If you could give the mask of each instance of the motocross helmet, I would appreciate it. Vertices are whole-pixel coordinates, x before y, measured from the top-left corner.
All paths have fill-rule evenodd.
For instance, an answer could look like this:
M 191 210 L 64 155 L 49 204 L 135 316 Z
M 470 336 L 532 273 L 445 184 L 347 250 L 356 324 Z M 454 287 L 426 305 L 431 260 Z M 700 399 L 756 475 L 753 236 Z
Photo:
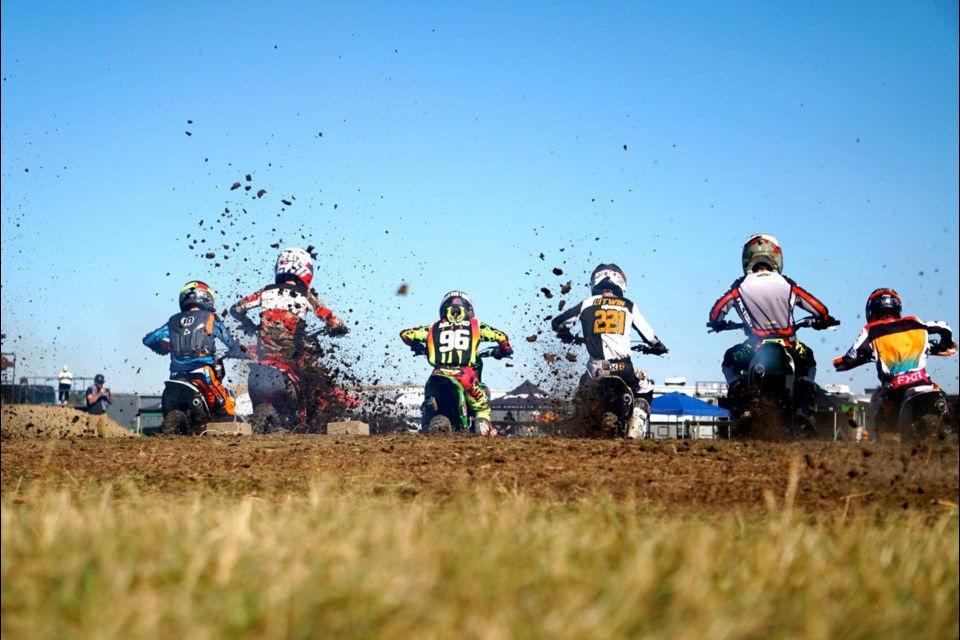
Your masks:
M 592 295 L 600 295 L 605 290 L 612 290 L 617 296 L 621 297 L 625 294 L 627 286 L 627 279 L 625 273 L 615 264 L 611 263 L 609 264 L 601 264 L 596 267 L 591 275 L 590 281 L 591 291 Z
M 104 384 L 105 380 L 105 378 L 103 374 L 97 374 L 94 379 L 94 383 L 100 385 Z
M 783 259 L 781 249 L 777 240 L 774 236 L 766 234 L 754 234 L 748 238 L 742 249 L 742 267 L 745 275 L 753 271 L 754 267 L 759 264 L 765 264 L 778 273 L 782 273 Z
M 198 306 L 209 311 L 215 311 L 215 293 L 208 285 L 200 281 L 191 281 L 184 285 L 180 292 L 179 299 L 179 304 L 181 311 L 187 311 L 190 306 Z
M 312 258 L 308 252 L 301 248 L 287 248 L 280 253 L 277 259 L 275 269 L 275 280 L 277 284 L 293 278 L 299 280 L 305 287 L 310 288 L 314 271 Z
M 439 311 L 440 319 L 454 323 L 463 321 L 474 317 L 474 307 L 471 299 L 468 295 L 461 291 L 452 291 L 444 295 L 440 305 Z
M 868 322 L 872 322 L 883 317 L 901 318 L 902 302 L 900 297 L 894 290 L 887 288 L 880 288 L 873 291 L 868 298 L 865 309 L 865 314 Z

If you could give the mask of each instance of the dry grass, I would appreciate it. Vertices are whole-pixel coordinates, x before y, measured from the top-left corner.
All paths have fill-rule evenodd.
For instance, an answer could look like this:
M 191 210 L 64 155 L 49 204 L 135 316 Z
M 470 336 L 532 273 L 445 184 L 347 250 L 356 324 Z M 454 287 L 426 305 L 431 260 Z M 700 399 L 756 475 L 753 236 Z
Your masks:
M 141 496 L 133 486 L 87 487 L 76 492 L 33 485 L 6 489 L 2 498 L 2 633 L 4 638 L 614 638 L 956 638 L 958 633 L 958 515 L 812 519 L 791 513 L 789 496 L 769 496 L 768 518 L 681 518 L 645 512 L 631 500 L 556 504 L 509 493 L 456 495 L 446 502 L 396 499 L 404 490 L 377 491 L 315 476 L 306 494 L 236 499 L 199 492 L 178 497 Z

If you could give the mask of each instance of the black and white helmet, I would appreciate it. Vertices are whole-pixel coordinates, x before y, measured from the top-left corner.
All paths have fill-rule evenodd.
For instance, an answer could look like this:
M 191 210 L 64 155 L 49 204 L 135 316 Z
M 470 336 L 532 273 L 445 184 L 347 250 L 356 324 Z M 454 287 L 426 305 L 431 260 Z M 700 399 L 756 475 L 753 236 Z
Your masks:
M 455 323 L 474 317 L 474 309 L 472 301 L 468 295 L 461 291 L 451 291 L 444 295 L 440 305 L 439 312 L 440 319 Z
M 596 267 L 591 275 L 590 283 L 592 295 L 599 295 L 605 290 L 613 291 L 616 295 L 621 297 L 625 294 L 627 286 L 627 279 L 625 273 L 615 264 L 612 263 L 608 264 L 601 264 Z

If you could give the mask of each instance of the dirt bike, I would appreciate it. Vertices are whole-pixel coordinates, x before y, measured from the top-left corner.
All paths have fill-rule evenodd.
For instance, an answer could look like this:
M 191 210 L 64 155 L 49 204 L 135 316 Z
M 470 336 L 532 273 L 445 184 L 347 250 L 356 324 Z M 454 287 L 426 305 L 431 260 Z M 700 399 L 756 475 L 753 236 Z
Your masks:
M 419 432 L 425 434 L 448 433 L 475 433 L 474 417 L 469 409 L 463 387 L 456 379 L 435 371 L 427 380 L 424 390 L 424 401 L 421 406 L 421 424 Z M 497 359 L 511 356 L 503 356 L 499 346 L 491 346 L 478 351 L 476 363 L 474 367 L 477 377 L 481 378 L 484 358 L 493 357 Z M 420 342 L 411 347 L 415 355 L 426 355 L 425 347 Z M 481 381 L 481 386 L 489 398 L 489 388 Z
M 275 358 L 267 358 L 249 363 L 248 391 L 254 411 L 250 419 L 253 434 L 278 433 L 325 433 L 326 425 L 324 418 L 356 405 L 359 401 L 336 385 L 328 369 L 313 357 L 308 357 L 305 366 L 297 367 Z M 322 330 L 309 335 L 313 339 L 326 332 Z M 248 347 L 248 352 L 255 353 L 256 348 Z M 308 353 L 314 354 L 315 349 L 309 348 Z
M 573 432 L 578 435 L 606 438 L 625 438 L 628 432 L 630 419 L 633 412 L 636 400 L 633 390 L 628 383 L 615 374 L 617 363 L 611 361 L 609 368 L 601 368 L 597 379 L 593 379 L 586 373 L 582 376 L 574 400 Z M 644 344 L 635 344 L 630 347 L 632 351 L 649 355 L 662 355 L 661 351 L 655 350 Z M 571 342 L 582 345 L 584 339 L 575 336 Z M 649 405 L 647 411 L 649 420 Z
M 734 421 L 731 436 L 735 438 L 754 437 L 777 439 L 785 432 L 788 437 L 794 439 L 817 439 L 821 434 L 815 421 L 798 408 L 795 380 L 796 364 L 796 353 L 792 342 L 785 338 L 773 336 L 759 339 L 746 371 L 745 383 L 736 397 L 730 398 Z M 793 329 L 810 327 L 819 330 L 839 325 L 839 321 L 833 318 L 824 321 L 810 316 L 796 321 Z M 735 329 L 748 330 L 743 323 L 721 321 L 707 324 L 711 333 Z M 806 393 L 816 393 L 813 385 Z
M 198 380 L 186 379 L 169 379 L 164 382 L 165 386 L 161 399 L 163 419 L 159 432 L 164 435 L 199 435 L 203 433 L 207 424 L 212 421 L 213 414 Z M 226 377 L 222 358 L 216 364 L 216 374 L 221 381 Z M 218 417 L 215 421 L 237 421 L 237 416 Z
M 886 391 L 886 398 L 894 402 L 896 417 L 896 427 L 903 443 L 914 443 L 936 439 L 956 443 L 956 434 L 948 419 L 949 411 L 948 400 L 940 388 L 928 378 L 926 372 L 922 370 L 893 376 L 890 389 Z M 937 341 L 929 341 L 929 354 L 933 356 L 949 356 L 957 354 L 955 345 L 944 345 Z M 853 363 L 843 364 L 843 358 L 837 358 L 834 363 L 838 371 L 845 371 L 875 360 L 872 356 L 860 358 Z M 878 433 L 882 430 L 879 424 L 875 426 Z

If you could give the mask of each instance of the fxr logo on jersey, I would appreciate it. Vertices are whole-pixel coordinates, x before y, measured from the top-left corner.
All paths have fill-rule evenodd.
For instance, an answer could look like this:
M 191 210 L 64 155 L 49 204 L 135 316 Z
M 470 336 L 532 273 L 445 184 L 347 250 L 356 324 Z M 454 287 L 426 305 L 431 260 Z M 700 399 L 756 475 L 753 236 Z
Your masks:
M 926 370 L 920 370 L 899 374 L 893 377 L 892 384 L 894 388 L 920 383 L 929 383 L 929 379 L 925 371 Z

